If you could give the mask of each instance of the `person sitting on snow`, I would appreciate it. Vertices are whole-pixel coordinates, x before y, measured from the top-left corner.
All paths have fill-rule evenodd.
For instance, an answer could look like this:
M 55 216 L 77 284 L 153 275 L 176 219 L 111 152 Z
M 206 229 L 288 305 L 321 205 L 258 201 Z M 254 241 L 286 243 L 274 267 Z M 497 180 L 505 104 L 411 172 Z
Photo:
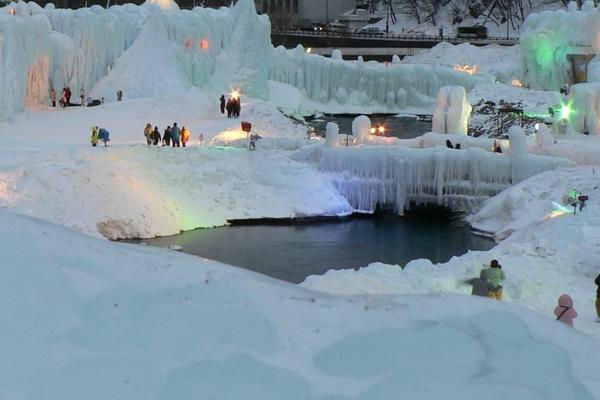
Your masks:
M 568 294 L 564 294 L 559 297 L 558 302 L 558 306 L 554 310 L 554 314 L 557 320 L 573 328 L 573 319 L 577 317 L 577 313 L 573 306 L 573 300 Z
M 487 279 L 485 279 L 485 270 L 482 270 L 479 277 L 470 279 L 465 281 L 465 283 L 472 285 L 472 290 L 471 295 L 486 297 L 489 297 L 489 285 Z
M 489 297 L 498 300 L 502 300 L 502 282 L 505 278 L 504 272 L 502 270 L 498 260 L 494 259 L 490 263 L 490 267 L 482 271 L 483 276 L 487 281 L 489 285 Z

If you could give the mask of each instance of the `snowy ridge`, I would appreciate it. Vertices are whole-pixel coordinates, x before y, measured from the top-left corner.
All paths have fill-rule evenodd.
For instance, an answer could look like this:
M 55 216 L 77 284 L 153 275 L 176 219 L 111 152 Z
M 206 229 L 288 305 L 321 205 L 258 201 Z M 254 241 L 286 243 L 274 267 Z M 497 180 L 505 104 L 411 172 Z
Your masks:
M 302 45 L 289 51 L 280 46 L 274 50 L 269 67 L 269 79 L 294 86 L 304 92 L 308 98 L 318 103 L 336 102 L 341 105 L 376 105 L 382 111 L 397 110 L 411 106 L 432 109 L 440 87 L 447 85 L 461 85 L 468 91 L 478 83 L 487 80 L 482 77 L 476 77 L 456 71 L 448 67 L 431 65 L 383 64 L 375 62 L 352 62 L 306 53 Z

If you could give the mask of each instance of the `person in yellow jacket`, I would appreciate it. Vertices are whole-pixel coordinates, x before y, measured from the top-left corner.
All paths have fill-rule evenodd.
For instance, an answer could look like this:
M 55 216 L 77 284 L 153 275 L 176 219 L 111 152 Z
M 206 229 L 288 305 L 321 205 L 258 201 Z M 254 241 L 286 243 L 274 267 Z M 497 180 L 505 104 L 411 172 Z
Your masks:
M 189 129 L 184 126 L 182 127 L 181 136 L 182 146 L 186 148 L 186 144 L 190 138 L 190 134 L 191 136 Z
M 95 147 L 97 146 L 99 137 L 99 130 L 97 126 L 94 126 L 92 129 L 91 142 L 92 146 Z

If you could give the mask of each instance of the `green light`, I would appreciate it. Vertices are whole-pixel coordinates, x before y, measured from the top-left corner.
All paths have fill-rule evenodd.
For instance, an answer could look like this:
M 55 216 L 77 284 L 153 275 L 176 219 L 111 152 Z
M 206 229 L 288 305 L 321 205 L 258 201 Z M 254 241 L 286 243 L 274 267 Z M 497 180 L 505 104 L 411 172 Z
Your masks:
M 569 198 L 574 199 L 575 199 L 578 197 L 578 193 L 577 190 L 573 189 L 568 193 Z
M 559 118 L 562 120 L 569 120 L 570 117 L 573 111 L 570 103 L 565 104 L 561 102 L 561 105 L 559 113 Z

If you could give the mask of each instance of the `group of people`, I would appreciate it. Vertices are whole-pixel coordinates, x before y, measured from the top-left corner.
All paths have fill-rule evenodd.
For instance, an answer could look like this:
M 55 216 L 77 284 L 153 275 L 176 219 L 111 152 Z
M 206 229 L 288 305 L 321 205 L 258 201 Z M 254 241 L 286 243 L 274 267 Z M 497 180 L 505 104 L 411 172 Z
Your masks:
M 223 115 L 227 110 L 227 118 L 237 118 L 240 116 L 241 108 L 241 101 L 239 96 L 233 96 L 226 100 L 224 94 L 220 98 L 220 110 Z
M 144 135 L 148 146 L 162 144 L 162 146 L 185 147 L 191 136 L 190 130 L 184 126 L 180 128 L 176 122 L 174 122 L 173 126 L 167 126 L 163 133 L 162 138 L 157 125 L 153 129 L 151 123 L 147 123 L 144 131 Z M 203 134 L 200 134 L 200 142 L 203 143 Z
M 459 143 L 453 146 L 452 142 L 450 140 L 446 140 L 446 146 L 451 149 L 461 149 L 461 144 Z
M 59 105 L 64 108 L 71 105 L 70 98 L 71 100 L 71 91 L 69 87 L 64 87 L 62 90 L 60 99 L 59 100 Z M 50 93 L 50 98 L 52 105 L 52 107 L 56 107 L 56 91 L 52 87 Z
M 96 147 L 99 141 L 103 141 L 105 148 L 110 140 L 109 136 L 110 136 L 109 132 L 105 129 L 104 128 L 100 128 L 97 126 L 93 126 L 92 129 L 91 139 L 91 143 L 93 147 Z
M 479 278 L 471 278 L 465 282 L 472 285 L 472 295 L 487 297 L 497 300 L 502 300 L 502 282 L 506 279 L 501 266 L 498 260 L 494 259 L 490 262 L 490 266 L 481 270 Z M 573 300 L 569 294 L 562 294 L 558 299 L 558 304 L 554 310 L 554 314 L 557 320 L 564 323 L 569 326 L 573 327 L 573 321 L 578 315 L 573 304 Z M 594 281 L 597 286 L 595 306 L 597 315 L 597 322 L 600 322 L 600 273 Z

